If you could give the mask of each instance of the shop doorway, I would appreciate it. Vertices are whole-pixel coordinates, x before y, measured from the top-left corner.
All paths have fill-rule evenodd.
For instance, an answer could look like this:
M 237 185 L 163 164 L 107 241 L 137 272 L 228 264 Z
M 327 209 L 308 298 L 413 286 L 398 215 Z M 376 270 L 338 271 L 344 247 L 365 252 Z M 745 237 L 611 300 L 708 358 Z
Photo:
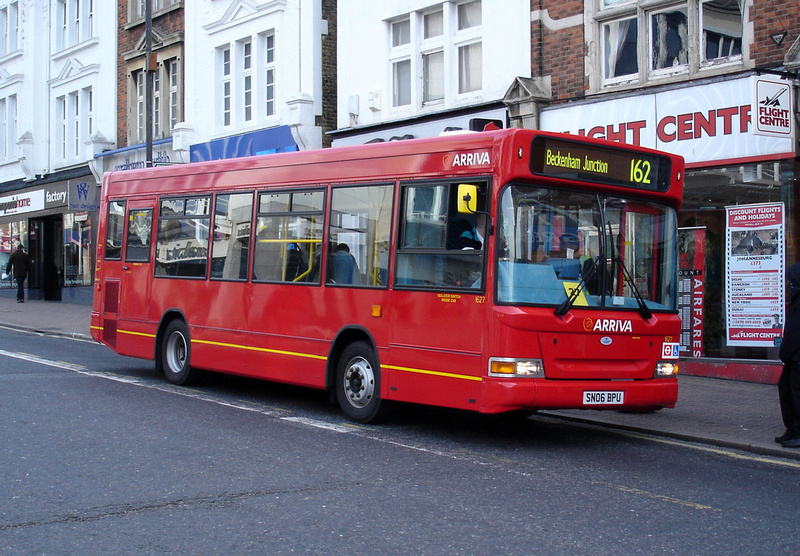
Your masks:
M 63 282 L 63 219 L 61 214 L 32 219 L 29 222 L 29 253 L 32 259 L 31 274 L 29 280 L 29 295 L 34 299 L 40 299 L 54 301 L 61 301 L 61 290 Z

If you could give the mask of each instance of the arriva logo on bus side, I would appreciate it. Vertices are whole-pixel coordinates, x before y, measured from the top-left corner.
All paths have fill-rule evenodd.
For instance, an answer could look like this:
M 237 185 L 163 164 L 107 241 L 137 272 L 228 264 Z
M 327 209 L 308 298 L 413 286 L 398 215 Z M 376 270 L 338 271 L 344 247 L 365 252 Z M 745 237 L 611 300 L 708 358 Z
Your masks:
M 444 163 L 445 167 L 451 166 L 449 167 L 488 165 L 490 164 L 489 151 L 480 151 L 482 152 L 462 153 L 458 153 L 454 155 L 448 155 L 444 156 Z M 452 156 L 452 165 L 451 162 L 451 156 Z
M 583 320 L 583 326 L 586 331 L 603 332 L 632 332 L 632 323 L 630 320 L 608 319 L 599 319 L 595 320 L 588 317 Z

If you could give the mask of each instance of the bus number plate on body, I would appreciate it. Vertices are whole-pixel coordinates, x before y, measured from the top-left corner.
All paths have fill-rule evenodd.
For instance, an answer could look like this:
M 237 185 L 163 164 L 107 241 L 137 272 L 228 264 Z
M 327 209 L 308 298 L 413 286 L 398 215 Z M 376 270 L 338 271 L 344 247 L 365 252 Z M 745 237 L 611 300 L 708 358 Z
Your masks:
M 583 404 L 586 405 L 609 404 L 624 404 L 624 392 L 620 391 L 583 391 Z

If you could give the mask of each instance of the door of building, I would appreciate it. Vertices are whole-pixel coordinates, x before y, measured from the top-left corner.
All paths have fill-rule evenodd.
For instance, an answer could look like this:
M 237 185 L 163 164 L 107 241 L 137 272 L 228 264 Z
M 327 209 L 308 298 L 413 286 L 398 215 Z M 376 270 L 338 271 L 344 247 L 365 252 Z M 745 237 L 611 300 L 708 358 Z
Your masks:
M 30 219 L 29 226 L 29 252 L 32 260 L 31 273 L 29 281 L 29 292 L 31 297 L 45 300 L 60 301 L 63 281 L 63 219 L 61 215 L 52 215 L 43 217 Z

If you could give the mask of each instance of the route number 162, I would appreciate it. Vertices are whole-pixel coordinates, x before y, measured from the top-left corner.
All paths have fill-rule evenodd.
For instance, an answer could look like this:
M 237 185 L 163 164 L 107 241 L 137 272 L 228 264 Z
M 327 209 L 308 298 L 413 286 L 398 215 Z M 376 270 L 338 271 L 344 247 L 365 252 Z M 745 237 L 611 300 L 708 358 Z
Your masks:
M 651 166 L 649 161 L 645 160 L 631 160 L 630 169 L 630 180 L 635 183 L 642 184 L 650 184 L 650 177 Z

